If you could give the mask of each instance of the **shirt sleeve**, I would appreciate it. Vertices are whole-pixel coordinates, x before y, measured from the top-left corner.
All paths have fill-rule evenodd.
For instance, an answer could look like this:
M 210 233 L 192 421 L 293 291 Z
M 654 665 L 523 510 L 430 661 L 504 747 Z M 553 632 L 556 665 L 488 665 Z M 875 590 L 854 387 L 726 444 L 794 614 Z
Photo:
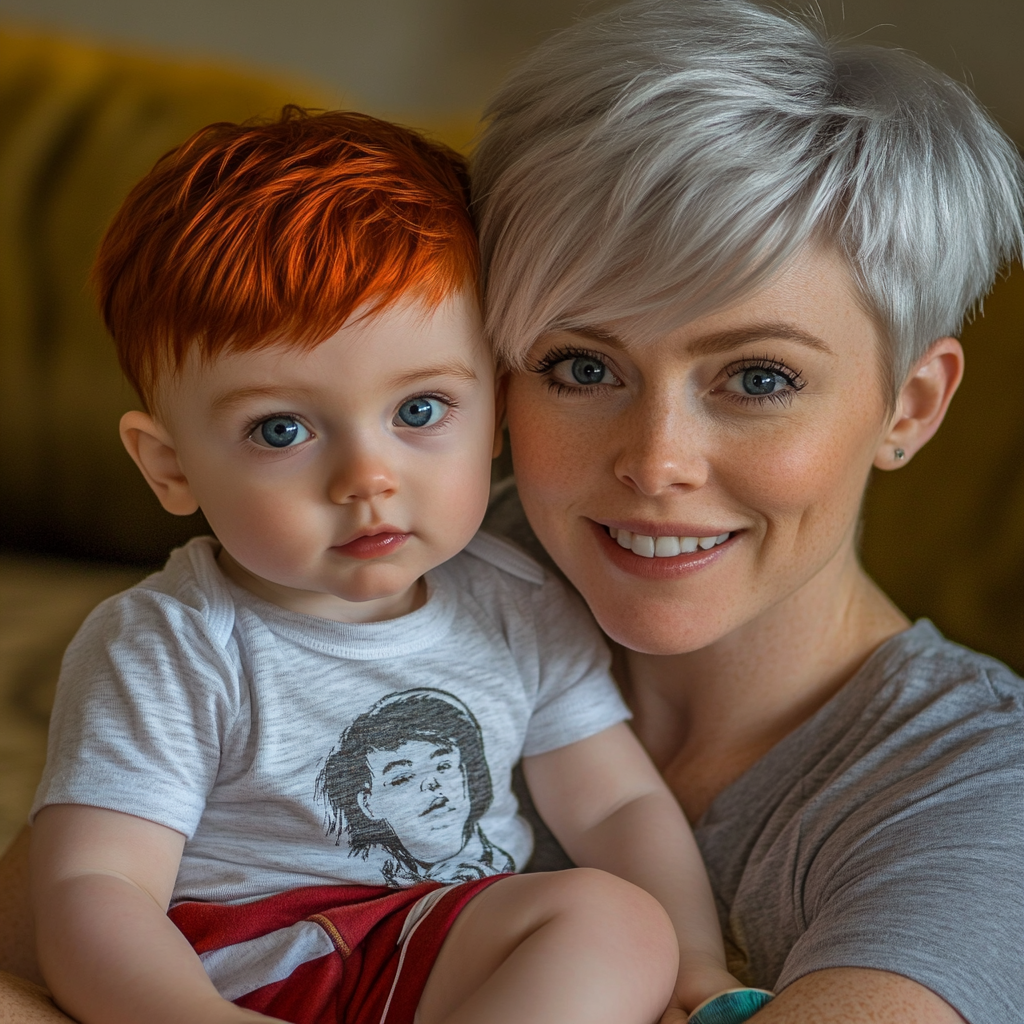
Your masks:
M 223 739 L 239 711 L 238 673 L 230 656 L 208 636 L 202 611 L 140 586 L 104 602 L 89 616 L 67 650 L 61 670 L 50 728 L 46 766 L 31 812 L 32 817 L 48 804 L 67 803 L 94 806 L 136 815 L 192 837 L 218 772 Z
M 602 634 L 580 598 L 552 575 L 533 595 L 540 682 L 536 702 L 528 727 L 522 755 L 531 756 L 548 752 L 592 736 L 631 717 L 610 673 L 610 652 Z
M 790 951 L 777 985 L 781 989 L 813 971 L 837 967 L 873 968 L 903 975 L 934 991 L 972 1024 L 997 1024 L 1024 1019 L 1024 973 L 1021 969 L 1021 938 L 1024 934 L 1024 878 L 1021 871 L 1024 846 L 1024 785 L 1020 765 L 1001 761 L 998 741 L 966 753 L 966 771 L 953 781 L 938 768 L 931 791 L 901 794 L 898 789 L 879 794 L 845 818 L 817 855 L 806 879 L 805 901 L 806 929 Z M 1007 736 L 1001 750 L 1019 749 L 1020 737 Z

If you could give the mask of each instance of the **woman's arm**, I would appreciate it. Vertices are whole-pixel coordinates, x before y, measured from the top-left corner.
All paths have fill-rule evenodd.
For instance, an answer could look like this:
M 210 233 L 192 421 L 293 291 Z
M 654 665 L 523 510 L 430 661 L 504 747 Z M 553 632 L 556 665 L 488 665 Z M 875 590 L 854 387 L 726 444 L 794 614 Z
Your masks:
M 185 838 L 174 830 L 127 814 L 77 805 L 52 805 L 39 812 L 33 828 L 31 856 L 31 887 L 40 970 L 59 1004 L 84 1024 L 133 1024 L 141 1019 L 153 1024 L 237 1024 L 268 1019 L 227 1002 L 217 993 L 191 946 L 166 915 Z
M 757 1024 L 964 1024 L 964 1019 L 944 1001 L 922 985 L 902 976 L 884 971 L 854 968 L 837 968 L 814 972 L 789 985 L 775 1000 L 752 1018 Z
M 523 772 L 539 813 L 575 863 L 608 871 L 638 885 L 659 900 L 673 922 L 680 946 L 680 965 L 676 994 L 681 1005 L 690 1009 L 712 995 L 740 984 L 726 970 L 720 927 L 708 879 L 695 840 L 679 806 L 628 726 L 622 723 L 582 741 L 523 760 Z

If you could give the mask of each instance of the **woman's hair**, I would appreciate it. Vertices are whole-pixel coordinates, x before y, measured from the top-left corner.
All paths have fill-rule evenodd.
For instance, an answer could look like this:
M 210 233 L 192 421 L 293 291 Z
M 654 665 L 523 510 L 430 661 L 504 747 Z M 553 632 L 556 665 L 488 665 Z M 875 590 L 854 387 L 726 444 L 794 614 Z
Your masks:
M 158 373 L 175 370 L 193 345 L 209 358 L 226 349 L 244 350 L 283 342 L 309 349 L 330 337 L 359 308 L 378 313 L 411 291 L 433 308 L 462 285 L 476 286 L 479 254 L 468 208 L 468 177 L 462 156 L 405 128 L 363 114 L 341 111 L 314 113 L 289 105 L 276 120 L 210 124 L 161 159 L 128 195 L 105 234 L 93 271 L 104 319 L 113 336 L 124 373 L 148 405 Z
M 515 366 L 538 335 L 550 329 L 595 326 L 629 316 L 647 338 L 749 293 L 807 244 L 821 241 L 836 247 L 850 266 L 864 304 L 888 341 L 886 372 L 893 390 L 935 338 L 959 332 L 963 318 L 990 288 L 1000 265 L 1021 251 L 1021 159 L 1014 146 L 964 87 L 904 51 L 826 38 L 821 25 L 741 0 L 639 0 L 583 20 L 540 46 L 520 64 L 493 100 L 473 164 L 474 201 L 479 225 L 489 331 L 502 361 Z
M 368 819 L 359 805 L 357 796 L 372 787 L 372 779 L 366 755 L 372 750 L 395 750 L 405 742 L 420 740 L 458 751 L 471 808 L 462 835 L 467 842 L 479 821 L 490 805 L 493 793 L 480 727 L 472 712 L 454 695 L 432 688 L 419 688 L 390 695 L 377 702 L 370 710 L 356 718 L 341 736 L 338 745 L 328 756 L 316 782 L 316 790 L 325 807 L 325 828 L 328 835 L 346 833 L 349 841 L 349 855 L 367 857 L 370 847 L 379 846 L 408 867 L 412 865 L 411 857 L 388 822 Z

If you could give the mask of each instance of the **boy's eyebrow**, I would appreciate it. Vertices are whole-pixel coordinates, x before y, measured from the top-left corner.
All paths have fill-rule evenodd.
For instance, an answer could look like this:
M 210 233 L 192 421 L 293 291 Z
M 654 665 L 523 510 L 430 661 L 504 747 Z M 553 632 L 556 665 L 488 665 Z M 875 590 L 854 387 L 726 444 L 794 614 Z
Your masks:
M 388 380 L 388 384 L 390 388 L 396 389 L 415 384 L 423 380 L 435 377 L 449 377 L 472 383 L 479 379 L 472 367 L 462 361 L 455 361 L 448 363 L 431 365 L 413 369 L 396 375 Z
M 310 399 L 314 396 L 314 392 L 310 389 L 295 387 L 286 388 L 272 385 L 254 385 L 231 389 L 216 397 L 212 404 L 213 408 L 218 411 L 230 408 L 254 399 L 268 398 L 285 399 L 291 398 Z

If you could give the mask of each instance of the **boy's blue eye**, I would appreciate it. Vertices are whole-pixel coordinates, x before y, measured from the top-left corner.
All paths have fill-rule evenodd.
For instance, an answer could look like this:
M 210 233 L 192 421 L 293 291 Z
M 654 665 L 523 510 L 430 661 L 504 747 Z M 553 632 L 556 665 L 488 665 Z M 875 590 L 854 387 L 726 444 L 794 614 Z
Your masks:
M 257 442 L 273 448 L 284 448 L 296 445 L 306 440 L 311 436 L 309 430 L 294 418 L 290 417 L 279 416 L 269 418 L 258 425 L 252 436 Z
M 399 407 L 396 418 L 396 426 L 399 421 L 406 426 L 419 428 L 434 425 L 442 419 L 449 408 L 448 404 L 435 397 L 419 396 L 406 401 Z

